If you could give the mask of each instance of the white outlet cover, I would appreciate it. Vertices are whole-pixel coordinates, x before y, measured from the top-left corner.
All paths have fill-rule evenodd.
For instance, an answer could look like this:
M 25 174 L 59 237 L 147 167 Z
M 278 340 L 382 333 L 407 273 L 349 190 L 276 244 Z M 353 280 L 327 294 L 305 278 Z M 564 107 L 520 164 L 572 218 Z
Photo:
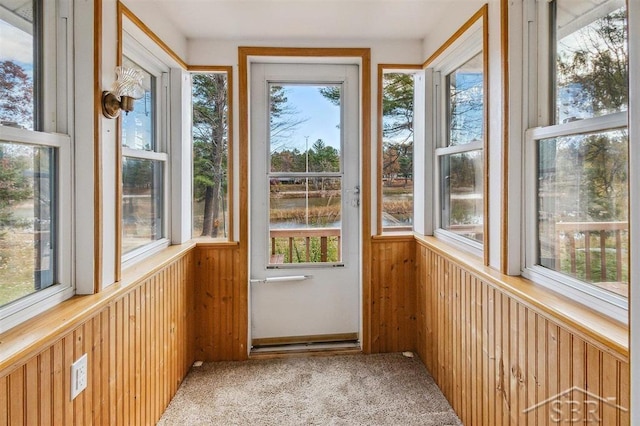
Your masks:
M 71 375 L 70 379 L 71 389 L 71 400 L 75 399 L 78 394 L 84 390 L 87 386 L 88 364 L 88 358 L 86 352 L 77 360 L 71 365 Z

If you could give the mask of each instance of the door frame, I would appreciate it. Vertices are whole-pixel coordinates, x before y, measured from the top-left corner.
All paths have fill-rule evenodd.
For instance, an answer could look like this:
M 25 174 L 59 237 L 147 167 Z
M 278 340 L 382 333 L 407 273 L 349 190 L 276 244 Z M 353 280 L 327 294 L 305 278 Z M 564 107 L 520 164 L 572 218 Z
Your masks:
M 360 221 L 361 231 L 360 264 L 361 312 L 360 331 L 362 352 L 371 353 L 371 238 L 372 233 L 371 202 L 371 134 L 372 127 L 371 114 L 371 61 L 369 48 L 298 48 L 276 47 L 238 47 L 239 97 L 239 204 L 239 239 L 241 274 L 239 281 L 241 287 L 238 294 L 246 311 L 242 323 L 239 331 L 245 335 L 245 347 L 248 357 L 250 348 L 249 335 L 250 313 L 249 296 L 249 175 L 250 138 L 249 131 L 250 120 L 249 111 L 249 71 L 251 62 L 302 63 L 335 63 L 358 64 L 360 73 L 360 160 L 361 204 Z

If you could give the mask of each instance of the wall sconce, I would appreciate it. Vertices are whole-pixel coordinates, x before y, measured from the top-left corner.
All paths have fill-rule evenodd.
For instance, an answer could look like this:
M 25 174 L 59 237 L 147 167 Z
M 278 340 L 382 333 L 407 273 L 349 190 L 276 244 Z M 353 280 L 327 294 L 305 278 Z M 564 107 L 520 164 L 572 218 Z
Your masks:
M 144 76 L 143 72 L 139 69 L 129 68 L 119 66 L 115 69 L 117 78 L 110 91 L 103 91 L 102 98 L 102 107 L 103 115 L 108 118 L 113 119 L 118 117 L 122 111 L 129 112 L 134 110 L 134 100 L 142 98 L 145 92 L 142 83 Z

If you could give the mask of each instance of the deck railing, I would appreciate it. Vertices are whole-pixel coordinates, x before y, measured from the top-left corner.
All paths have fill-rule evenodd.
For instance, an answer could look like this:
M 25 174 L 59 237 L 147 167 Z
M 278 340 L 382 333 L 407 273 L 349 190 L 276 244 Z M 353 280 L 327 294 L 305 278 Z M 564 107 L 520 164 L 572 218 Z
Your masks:
M 624 233 L 628 233 L 628 222 L 557 222 L 555 226 L 557 241 L 557 247 L 559 251 L 556 255 L 556 270 L 561 271 L 563 267 L 563 263 L 561 254 L 564 248 L 568 254 L 571 273 L 576 275 L 578 268 L 576 252 L 584 251 L 584 268 L 585 280 L 591 282 L 604 282 L 611 281 L 612 274 L 607 274 L 611 267 L 615 267 L 615 281 L 619 282 L 623 281 L 623 259 L 626 254 L 622 242 Z M 600 263 L 600 272 L 599 277 L 594 276 L 592 265 L 592 251 L 599 253 Z M 611 261 L 607 262 L 607 249 L 615 251 L 615 265 L 611 265 Z M 594 248 L 592 245 L 592 237 L 596 238 L 598 243 Z
M 341 228 L 296 228 L 294 229 L 270 229 L 271 249 L 270 264 L 294 263 L 318 261 L 312 257 L 312 243 L 313 239 L 319 239 L 319 261 L 321 262 L 336 261 L 341 261 Z M 329 259 L 329 244 L 335 241 L 337 248 L 337 259 Z M 304 255 L 304 260 L 294 259 L 294 251 L 302 244 Z M 282 247 L 278 248 L 277 239 L 284 239 L 286 242 L 284 254 L 282 251 Z

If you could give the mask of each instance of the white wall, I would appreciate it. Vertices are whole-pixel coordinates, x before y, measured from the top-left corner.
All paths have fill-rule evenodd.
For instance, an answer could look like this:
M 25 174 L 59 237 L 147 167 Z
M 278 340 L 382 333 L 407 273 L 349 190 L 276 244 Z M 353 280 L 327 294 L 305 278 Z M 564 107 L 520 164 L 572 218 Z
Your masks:
M 181 58 L 185 61 L 187 54 L 187 47 L 188 43 L 183 34 L 178 31 L 176 26 L 162 13 L 160 13 L 158 8 L 154 6 L 154 1 L 148 1 L 122 0 L 122 3 L 128 8 L 165 43 Z

